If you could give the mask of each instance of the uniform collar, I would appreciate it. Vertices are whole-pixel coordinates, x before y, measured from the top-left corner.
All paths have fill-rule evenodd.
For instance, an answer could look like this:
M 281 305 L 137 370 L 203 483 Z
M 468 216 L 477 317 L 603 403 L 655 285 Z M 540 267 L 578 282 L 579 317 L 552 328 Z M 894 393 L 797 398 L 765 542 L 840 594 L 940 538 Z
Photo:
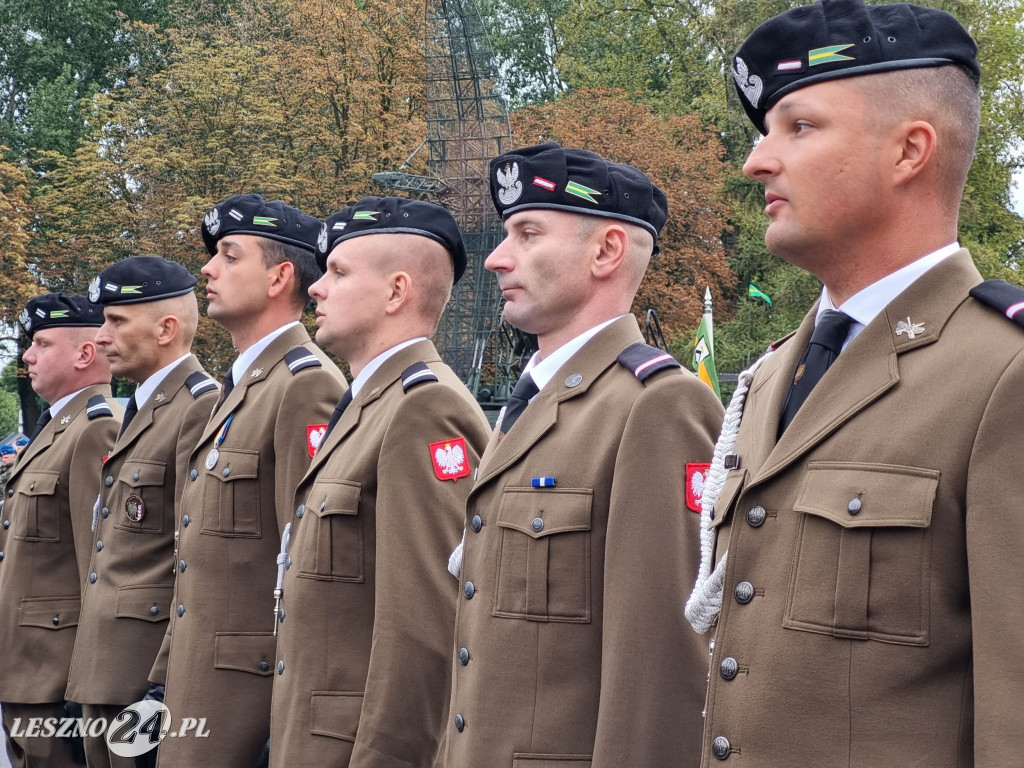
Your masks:
M 427 340 L 425 336 L 420 336 L 400 343 L 392 347 L 378 355 L 365 366 L 355 378 L 351 385 L 352 394 L 353 398 L 358 395 L 372 375 L 390 358 L 401 350 L 418 342 Z
M 142 408 L 171 371 L 188 358 L 191 353 L 187 353 L 156 372 L 139 384 L 134 394 L 137 407 L 140 411 Z
M 49 411 L 50 409 L 51 418 L 55 418 L 60 415 L 61 411 L 78 395 L 89 387 L 84 387 L 76 391 L 60 398 L 50 406 Z
M 540 351 L 536 352 L 531 358 L 523 373 L 529 373 L 540 391 L 551 380 L 561 367 L 591 339 L 607 326 L 624 316 L 619 316 L 608 320 L 587 330 L 564 344 L 545 358 L 539 359 Z
M 894 299 L 925 273 L 960 249 L 958 243 L 951 243 L 910 263 L 861 290 L 852 296 L 838 308 L 834 306 L 829 296 L 827 288 L 823 286 L 815 320 L 826 310 L 838 309 L 853 318 L 843 349 Z
M 233 380 L 236 384 L 241 381 L 246 372 L 264 350 L 277 338 L 290 329 L 300 325 L 299 321 L 293 321 L 268 334 L 240 354 L 232 366 L 231 370 Z

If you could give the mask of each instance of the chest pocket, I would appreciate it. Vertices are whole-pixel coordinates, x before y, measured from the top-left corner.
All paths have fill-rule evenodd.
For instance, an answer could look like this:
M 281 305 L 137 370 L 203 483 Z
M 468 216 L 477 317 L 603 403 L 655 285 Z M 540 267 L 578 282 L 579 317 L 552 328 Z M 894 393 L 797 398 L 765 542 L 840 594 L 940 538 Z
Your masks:
M 591 521 L 593 492 L 589 489 L 561 489 L 543 490 L 521 487 L 504 489 L 496 525 L 501 529 L 493 614 L 497 616 L 548 621 L 589 622 L 591 618 Z
M 218 461 L 212 470 L 206 470 L 204 521 L 201 532 L 224 536 L 258 538 L 261 534 L 260 499 L 258 474 L 259 452 L 250 450 L 220 450 Z
M 164 529 L 164 485 L 166 466 L 164 462 L 140 459 L 125 462 L 118 476 L 118 495 L 112 500 L 118 507 L 110 511 L 115 514 L 115 528 L 141 533 L 162 534 Z
M 329 581 L 364 582 L 364 537 L 362 517 L 358 513 L 361 486 L 358 482 L 321 480 L 315 483 L 305 502 L 306 512 L 299 526 L 300 562 L 298 576 Z
M 796 559 L 783 626 L 856 639 L 870 639 L 906 645 L 928 645 L 928 634 L 931 518 L 940 472 L 912 467 L 834 462 L 811 462 L 798 492 L 794 510 L 801 515 Z
M 17 480 L 16 507 L 10 512 L 15 528 L 14 538 L 37 542 L 60 542 L 60 517 L 59 500 L 56 493 L 59 482 L 59 472 L 48 470 L 25 471 Z

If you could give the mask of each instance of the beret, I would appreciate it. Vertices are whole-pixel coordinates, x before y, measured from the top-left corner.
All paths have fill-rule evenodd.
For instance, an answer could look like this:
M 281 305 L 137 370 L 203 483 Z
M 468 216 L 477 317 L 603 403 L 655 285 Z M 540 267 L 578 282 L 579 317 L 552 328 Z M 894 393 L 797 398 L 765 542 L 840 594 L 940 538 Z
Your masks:
M 95 304 L 127 304 L 145 302 L 174 297 L 191 292 L 198 280 L 180 264 L 156 256 L 136 256 L 124 259 L 106 268 L 93 281 L 89 289 L 89 299 Z
M 15 446 L 23 446 L 28 445 L 29 441 L 28 437 L 23 437 L 15 440 Z
M 783 96 L 802 87 L 835 79 L 903 69 L 959 65 L 977 82 L 980 76 L 976 43 L 959 22 L 947 12 L 905 3 L 867 6 L 862 0 L 822 0 L 817 3 L 792 9 L 770 19 L 753 31 L 733 58 L 732 75 L 744 109 L 757 129 L 765 135 L 764 115 Z
M 201 230 L 205 247 L 211 256 L 215 255 L 217 242 L 227 234 L 245 234 L 266 237 L 311 251 L 315 251 L 320 225 L 319 220 L 279 201 L 267 201 L 260 195 L 250 193 L 231 197 L 216 205 L 207 212 L 203 220 Z
M 15 449 L 12 445 L 8 444 L 0 445 L 0 455 L 15 455 L 16 453 Z
M 383 197 L 369 196 L 329 216 L 321 228 L 317 244 L 317 263 L 325 271 L 327 256 L 338 243 L 354 237 L 377 234 L 413 234 L 429 238 L 443 245 L 451 256 L 454 268 L 454 281 L 458 282 L 465 270 L 467 262 L 467 254 L 460 230 L 452 214 L 442 206 L 429 202 L 396 197 Z
M 44 328 L 59 327 L 101 327 L 105 321 L 101 307 L 92 303 L 86 296 L 75 294 L 51 293 L 38 296 L 29 300 L 17 319 L 27 335 L 32 338 L 37 331 Z
M 621 220 L 646 228 L 656 240 L 667 219 L 667 199 L 663 192 L 640 170 L 632 166 L 606 161 L 595 153 L 583 149 L 564 148 L 554 141 L 543 144 L 512 150 L 493 159 L 490 164 L 490 191 L 495 207 L 503 219 L 518 211 L 532 209 L 551 209 Z

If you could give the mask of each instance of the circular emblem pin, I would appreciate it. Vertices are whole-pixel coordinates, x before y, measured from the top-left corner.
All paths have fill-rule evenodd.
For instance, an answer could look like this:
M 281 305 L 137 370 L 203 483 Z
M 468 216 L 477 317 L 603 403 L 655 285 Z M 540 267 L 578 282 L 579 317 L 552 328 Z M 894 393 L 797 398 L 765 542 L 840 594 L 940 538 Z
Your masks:
M 215 207 L 208 211 L 204 218 L 204 225 L 211 236 L 215 236 L 219 231 L 221 224 L 220 217 L 218 209 Z
M 101 288 L 101 284 L 100 277 L 98 276 L 89 284 L 88 297 L 91 302 L 96 303 L 99 301 Z
M 127 517 L 130 521 L 137 523 L 141 522 L 145 515 L 145 508 L 144 503 L 141 497 L 136 495 L 130 495 L 125 502 L 125 509 Z
M 213 470 L 219 459 L 219 450 L 216 448 L 212 448 L 208 454 L 205 461 L 205 466 L 207 470 Z
M 564 383 L 566 387 L 570 388 L 574 388 L 578 386 L 582 383 L 583 379 L 582 375 L 575 373 L 566 378 Z

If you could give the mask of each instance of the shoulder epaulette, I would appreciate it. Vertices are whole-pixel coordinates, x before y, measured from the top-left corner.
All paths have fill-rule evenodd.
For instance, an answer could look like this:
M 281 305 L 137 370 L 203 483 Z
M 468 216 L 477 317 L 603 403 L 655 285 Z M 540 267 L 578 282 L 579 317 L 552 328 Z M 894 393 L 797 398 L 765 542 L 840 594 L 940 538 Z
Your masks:
M 680 364 L 668 353 L 643 343 L 639 342 L 629 346 L 618 355 L 617 361 L 629 370 L 642 382 L 655 373 L 668 368 L 680 368 Z
M 1001 312 L 1010 320 L 1024 328 L 1024 289 L 999 280 L 988 280 L 972 288 L 969 293 L 973 297 Z
M 301 346 L 291 348 L 284 356 L 284 359 L 287 364 L 290 371 L 293 375 L 304 369 L 314 367 L 322 367 L 322 363 L 318 357 L 308 349 Z
M 112 417 L 113 413 L 108 402 L 103 395 L 95 395 L 88 400 L 86 410 L 89 421 L 101 417 Z
M 413 364 L 404 370 L 401 375 L 402 379 L 403 391 L 406 392 L 411 388 L 419 384 L 432 381 L 434 382 L 438 381 L 436 374 L 423 362 L 418 362 Z
M 198 399 L 200 395 L 218 388 L 215 380 L 202 372 L 196 371 L 186 378 L 185 383 L 194 398 Z

